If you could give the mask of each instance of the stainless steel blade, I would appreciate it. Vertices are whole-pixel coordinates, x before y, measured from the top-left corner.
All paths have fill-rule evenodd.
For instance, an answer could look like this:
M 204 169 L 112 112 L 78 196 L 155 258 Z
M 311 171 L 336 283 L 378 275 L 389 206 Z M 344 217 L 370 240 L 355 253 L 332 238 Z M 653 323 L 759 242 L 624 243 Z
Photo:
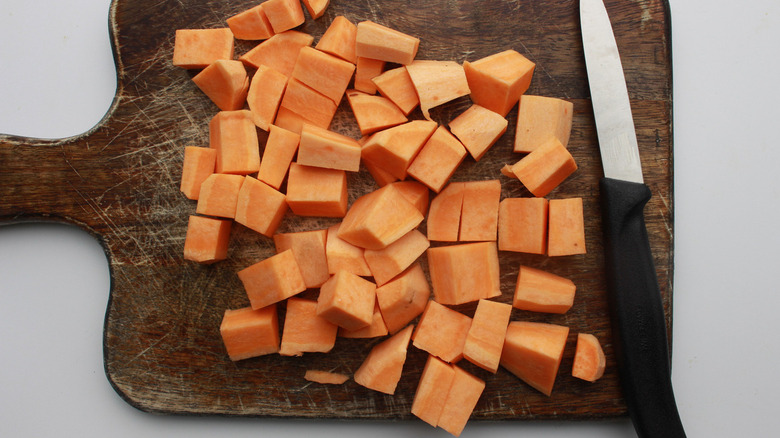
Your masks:
M 590 90 L 600 147 L 603 169 L 606 177 L 635 182 L 644 183 L 634 124 L 622 65 L 612 28 L 603 0 L 580 0 L 580 8 L 583 44 Z

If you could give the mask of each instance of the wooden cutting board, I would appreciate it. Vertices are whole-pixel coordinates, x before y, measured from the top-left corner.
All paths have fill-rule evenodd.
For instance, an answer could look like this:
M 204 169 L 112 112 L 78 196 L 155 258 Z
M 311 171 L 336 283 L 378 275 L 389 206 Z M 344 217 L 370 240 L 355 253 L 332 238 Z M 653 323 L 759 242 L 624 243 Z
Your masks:
M 218 109 L 191 83 L 192 73 L 171 65 L 175 29 L 224 27 L 225 19 L 258 1 L 153 0 L 116 0 L 112 6 L 109 20 L 117 68 L 118 96 L 100 124 L 84 135 L 53 142 L 0 135 L 0 223 L 47 220 L 75 223 L 92 233 L 103 244 L 110 264 L 111 288 L 105 321 L 104 348 L 106 375 L 117 392 L 133 406 L 148 412 L 283 417 L 410 419 L 410 407 L 426 355 L 412 347 L 395 396 L 370 391 L 351 381 L 336 387 L 307 383 L 302 376 L 309 367 L 352 374 L 377 340 L 339 339 L 333 352 L 293 358 L 274 355 L 234 363 L 227 359 L 218 329 L 224 310 L 249 304 L 235 272 L 274 253 L 271 240 L 240 226 L 234 227 L 228 261 L 204 267 L 182 259 L 187 220 L 196 207 L 178 191 L 184 145 L 208 145 L 208 122 Z M 574 122 L 569 148 L 581 168 L 548 198 L 584 197 L 588 254 L 556 258 L 501 252 L 502 301 L 510 302 L 519 264 L 534 266 L 571 278 L 578 286 L 574 307 L 565 315 L 546 315 L 514 310 L 513 319 L 541 321 L 567 325 L 571 331 L 552 397 L 543 396 L 501 368 L 495 376 L 463 362 L 463 367 L 487 381 L 473 419 L 580 419 L 619 416 L 626 413 L 617 378 L 606 306 L 597 182 L 602 173 L 584 65 L 576 0 L 435 0 L 417 3 L 403 0 L 332 0 L 324 18 L 309 20 L 300 29 L 319 37 L 337 14 L 356 22 L 369 19 L 422 38 L 418 59 L 470 61 L 507 49 L 515 49 L 536 63 L 535 77 L 528 93 L 563 98 L 574 102 Z M 664 0 L 608 1 L 630 91 L 645 175 L 654 196 L 646 208 L 646 218 L 669 326 L 671 322 L 673 246 L 671 51 L 669 9 Z M 508 132 L 478 164 L 468 158 L 455 175 L 455 180 L 501 179 L 504 197 L 530 196 L 517 181 L 500 176 L 500 167 L 521 157 L 511 152 L 517 110 L 510 112 Z M 608 360 L 605 376 L 593 385 L 570 376 L 577 332 L 592 332 L 602 340 Z M 280 232 L 324 228 L 336 220 L 305 219 L 289 215 L 281 225 Z M 350 201 L 377 186 L 366 171 L 349 176 Z M 331 128 L 358 138 L 358 131 L 345 102 Z M 432 111 L 435 119 L 444 124 L 470 104 L 466 98 Z M 237 55 L 254 45 L 238 41 Z M 470 316 L 475 307 L 466 305 L 457 308 Z

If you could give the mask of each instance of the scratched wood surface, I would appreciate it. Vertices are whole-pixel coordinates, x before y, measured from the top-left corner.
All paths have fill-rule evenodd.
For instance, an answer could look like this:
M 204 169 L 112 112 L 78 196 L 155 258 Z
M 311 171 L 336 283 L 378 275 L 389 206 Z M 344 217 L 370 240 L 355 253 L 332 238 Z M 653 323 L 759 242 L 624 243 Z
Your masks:
M 223 27 L 226 18 L 256 3 L 252 1 L 154 0 L 118 0 L 113 3 L 109 19 L 117 67 L 118 91 L 113 106 L 100 124 L 84 135 L 52 142 L 0 135 L 0 224 L 44 219 L 76 223 L 98 237 L 110 261 L 111 285 L 105 322 L 104 345 L 105 369 L 109 380 L 120 396 L 136 407 L 148 412 L 283 417 L 406 419 L 426 354 L 412 347 L 395 396 L 379 394 L 354 383 L 325 387 L 303 381 L 304 370 L 314 368 L 352 374 L 377 340 L 339 340 L 331 354 L 307 354 L 300 358 L 269 356 L 232 363 L 227 357 L 217 330 L 224 310 L 249 304 L 235 272 L 274 253 L 272 241 L 242 227 L 234 226 L 228 260 L 208 267 L 183 261 L 182 251 L 188 217 L 196 206 L 177 191 L 184 145 L 207 146 L 207 123 L 217 110 L 190 81 L 192 73 L 170 65 L 175 29 Z M 480 419 L 581 419 L 620 416 L 626 414 L 616 375 L 605 299 L 597 184 L 601 171 L 580 38 L 576 0 L 432 0 L 422 4 L 405 0 L 333 0 L 324 18 L 308 22 L 300 29 L 319 37 L 335 15 L 345 15 L 354 22 L 370 19 L 422 38 L 418 58 L 465 61 L 513 48 L 537 63 L 536 72 L 529 93 L 564 98 L 574 102 L 574 124 L 569 148 L 581 169 L 548 197 L 584 197 L 588 255 L 557 258 L 501 253 L 502 302 L 510 302 L 518 267 L 522 262 L 569 277 L 579 285 L 574 307 L 567 315 L 544 315 L 514 310 L 513 318 L 564 324 L 572 329 L 552 397 L 541 395 L 501 368 L 494 376 L 464 362 L 463 366 L 488 382 L 472 418 Z M 655 195 L 646 208 L 648 228 L 670 328 L 672 294 L 673 222 L 670 29 L 668 5 L 662 0 L 608 0 L 632 101 L 646 180 Z M 504 197 L 530 195 L 517 182 L 500 176 L 499 167 L 520 157 L 510 151 L 517 112 L 509 113 L 509 131 L 478 164 L 468 158 L 454 177 L 458 180 L 501 178 Z M 606 375 L 596 384 L 579 381 L 570 376 L 576 332 L 592 332 L 602 340 L 608 359 Z M 304 219 L 288 215 L 279 231 L 324 228 L 335 220 Z M 376 187 L 366 172 L 349 175 L 350 201 Z M 358 131 L 345 103 L 331 128 L 357 138 Z M 466 98 L 432 111 L 435 119 L 444 123 L 469 106 Z M 238 55 L 254 45 L 238 41 Z M 470 315 L 474 306 L 458 306 L 458 310 Z

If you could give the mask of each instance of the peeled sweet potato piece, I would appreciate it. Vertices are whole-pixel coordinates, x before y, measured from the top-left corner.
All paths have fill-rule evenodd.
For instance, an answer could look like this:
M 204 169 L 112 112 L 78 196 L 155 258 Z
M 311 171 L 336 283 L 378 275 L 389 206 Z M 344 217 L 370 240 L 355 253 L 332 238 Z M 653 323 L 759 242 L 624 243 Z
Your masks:
M 262 4 L 267 17 L 275 33 L 280 33 L 294 28 L 304 23 L 305 18 L 300 0 L 265 0 Z
M 371 276 L 371 272 L 365 259 L 364 254 L 364 249 L 351 244 L 338 237 L 338 231 L 341 224 L 336 224 L 328 228 L 326 244 L 326 254 L 329 274 L 334 274 L 342 270 L 347 271 L 360 276 Z
M 258 309 L 282 301 L 302 292 L 306 289 L 304 281 L 291 250 L 288 250 L 272 256 L 239 271 L 238 276 L 242 283 L 253 308 Z
M 447 402 L 448 393 L 455 377 L 455 371 L 453 366 L 440 359 L 433 355 L 429 355 L 416 390 L 411 409 L 412 414 L 434 427 L 436 427 Z
M 431 300 L 427 304 L 412 337 L 414 346 L 449 363 L 454 363 L 463 358 L 463 350 L 472 321 L 470 317 L 443 305 L 436 301 Z
M 582 198 L 566 198 L 564 199 L 553 199 L 549 201 L 548 234 L 548 256 L 561 256 L 581 254 L 586 254 L 583 203 Z
M 250 111 L 244 110 L 236 111 L 221 111 L 212 118 L 209 124 L 209 147 L 217 150 L 216 173 L 224 173 L 244 175 L 250 174 L 258 171 L 260 166 L 259 142 L 255 125 Z
M 357 24 L 356 45 L 356 56 L 382 60 L 388 62 L 402 64 L 410 64 L 416 56 L 420 41 L 418 38 L 412 36 L 371 21 L 363 21 Z
M 329 4 L 329 0 L 302 0 L 304 5 L 312 18 L 313 19 L 319 18 L 323 15 Z
M 430 109 L 469 94 L 470 90 L 463 66 L 453 61 L 416 60 L 405 67 L 419 97 L 421 109 L 425 118 L 431 120 L 429 113 Z
M 369 338 L 376 338 L 384 336 L 388 334 L 387 326 L 384 321 L 380 310 L 377 304 L 375 304 L 371 323 L 368 326 L 353 330 L 349 330 L 342 327 L 339 328 L 338 336 L 345 338 L 354 338 L 352 339 L 360 338 L 364 339 Z
M 501 201 L 499 206 L 498 229 L 498 240 L 499 250 L 529 253 L 534 254 L 545 254 L 547 246 L 548 202 L 547 198 L 528 197 L 530 198 L 506 198 Z
M 370 94 L 376 94 L 377 88 L 373 80 L 382 73 L 386 65 L 386 61 L 362 57 L 359 57 L 356 62 L 356 68 L 354 82 L 354 89 Z
M 522 321 L 511 321 L 508 327 L 501 358 L 500 365 L 545 395 L 550 396 L 556 379 L 569 331 L 569 327 L 545 323 Z
M 357 64 L 357 57 L 355 51 L 357 26 L 344 16 L 340 15 L 335 17 L 314 48 L 330 54 L 336 56 L 353 64 Z
M 361 153 L 361 147 L 359 143 L 350 137 L 316 126 L 308 124 L 304 124 L 301 131 L 297 159 L 297 163 L 303 165 L 356 172 L 360 169 Z
M 229 356 L 232 361 L 236 361 L 278 352 L 280 343 L 277 308 L 275 304 L 259 309 L 248 307 L 233 310 L 227 309 L 224 313 L 220 328 L 220 333 Z
M 569 279 L 538 269 L 521 265 L 519 269 L 512 306 L 518 309 L 539 312 L 563 314 L 572 307 L 576 291 L 576 285 Z
M 232 219 L 235 218 L 240 189 L 244 183 L 245 177 L 241 175 L 223 174 L 215 173 L 206 178 L 202 184 L 198 201 L 196 207 L 196 213 L 203 215 L 213 216 Z
M 386 97 L 395 103 L 401 110 L 407 116 L 419 105 L 420 101 L 413 83 L 406 68 L 402 66 L 384 72 L 378 76 L 374 77 L 372 80 L 380 94 Z
M 274 31 L 267 17 L 262 4 L 257 5 L 230 17 L 226 21 L 235 38 L 243 40 L 262 40 L 267 39 L 274 35 Z
M 273 238 L 277 254 L 291 248 L 298 265 L 305 284 L 307 288 L 315 288 L 320 286 L 329 279 L 329 275 L 326 254 L 326 244 L 327 230 L 324 229 L 320 230 L 312 230 L 274 234 Z
M 458 236 L 460 228 L 460 222 L 465 186 L 465 182 L 452 182 L 432 199 L 427 220 L 427 231 L 428 239 L 432 241 L 440 241 L 453 242 L 458 241 Z
M 203 69 L 217 60 L 229 60 L 233 58 L 234 52 L 234 39 L 233 34 L 229 28 L 217 28 L 213 29 L 176 29 L 172 65 L 188 69 Z
M 266 65 L 260 65 L 253 76 L 250 83 L 246 98 L 247 103 L 252 115 L 252 119 L 256 126 L 261 129 L 267 131 L 275 119 L 283 95 L 286 89 L 288 79 L 285 75 Z
M 464 344 L 463 355 L 469 361 L 495 374 L 498 368 L 507 328 L 511 317 L 512 306 L 508 304 L 482 299 L 478 303 L 474 316 Z
M 437 122 L 422 120 L 413 120 L 413 121 L 382 130 L 371 135 L 362 147 L 362 157 L 365 161 L 373 163 L 398 179 L 402 180 L 406 178 L 408 167 L 438 126 Z
M 314 37 L 306 33 L 294 30 L 290 30 L 276 34 L 262 42 L 239 57 L 239 60 L 252 67 L 257 68 L 261 65 L 265 65 L 278 71 L 287 77 L 291 76 L 294 67 L 299 53 L 302 47 L 309 46 L 313 43 Z
M 288 209 L 284 194 L 254 177 L 246 175 L 236 200 L 235 221 L 268 237 L 272 236 L 275 232 Z
M 602 377 L 605 369 L 606 361 L 604 353 L 598 340 L 593 334 L 578 333 L 576 349 L 573 363 L 572 376 L 588 381 L 594 382 Z
M 473 62 L 464 61 L 464 67 L 471 91 L 471 98 L 474 103 L 491 110 L 505 117 L 514 105 L 518 103 L 520 97 L 529 87 L 534 72 L 535 64 L 516 51 L 510 49 L 505 51 L 493 54 Z
M 242 108 L 246 102 L 247 93 L 249 86 L 249 79 L 245 67 L 240 61 L 232 60 L 218 60 L 205 68 L 192 78 L 193 81 L 215 104 L 219 109 L 225 111 L 238 110 Z
M 290 167 L 287 186 L 287 203 L 294 214 L 302 216 L 343 217 L 347 211 L 348 196 L 346 171 L 341 170 L 301 165 L 293 162 Z
M 342 384 L 349 380 L 349 376 L 340 373 L 336 373 L 328 371 L 308 369 L 304 375 L 304 379 L 315 383 L 326 384 L 335 384 L 337 385 Z
M 197 200 L 199 197 L 201 184 L 209 176 L 214 173 L 216 161 L 216 150 L 208 148 L 193 146 L 186 146 L 184 149 L 184 155 L 180 188 L 182 192 L 188 199 Z
M 348 102 L 359 127 L 362 136 L 364 136 L 383 129 L 402 124 L 407 122 L 407 118 L 393 102 L 383 96 L 372 95 L 356 90 L 347 90 L 346 94 Z
M 437 423 L 437 426 L 457 437 L 461 434 L 483 392 L 486 385 L 484 381 L 457 366 L 451 365 L 455 372 L 443 409 Z
M 187 231 L 184 246 L 184 259 L 200 263 L 207 264 L 213 263 L 227 258 L 227 253 L 231 227 L 231 220 L 214 218 L 202 216 L 189 216 Z
M 497 180 L 485 180 L 483 181 L 470 181 L 464 182 L 463 200 L 461 214 L 459 236 L 459 241 L 495 241 L 497 237 L 498 214 L 501 192 L 501 183 Z
M 257 178 L 275 189 L 279 190 L 287 174 L 293 159 L 297 151 L 300 139 L 300 135 L 274 125 L 270 125 L 268 137 L 262 157 Z
M 391 395 L 395 393 L 396 388 L 402 374 L 403 367 L 407 357 L 408 346 L 414 326 L 410 325 L 386 340 L 373 347 L 354 375 L 355 382 L 367 388 Z
M 537 147 L 548 142 L 553 138 L 557 139 L 563 146 L 567 146 L 571 131 L 573 114 L 573 103 L 565 100 L 551 97 L 542 96 L 522 95 L 520 100 L 513 151 L 521 153 L 529 153 Z
M 457 305 L 475 301 L 485 298 L 494 298 L 501 294 L 499 277 L 500 277 L 497 248 L 495 242 L 478 242 L 444 246 L 432 247 L 427 250 L 428 261 L 433 292 L 435 299 L 442 304 Z
M 552 140 L 540 146 L 511 166 L 511 171 L 532 194 L 537 197 L 543 197 L 547 195 L 567 178 L 576 171 L 577 165 L 570 152 L 556 139 Z
M 305 46 L 300 49 L 291 77 L 297 80 L 327 97 L 337 104 L 341 101 L 355 70 L 355 65 L 342 59 L 311 47 Z
M 416 263 L 389 282 L 378 287 L 376 291 L 377 300 L 389 333 L 396 333 L 423 312 L 429 300 L 431 292 L 426 276 L 420 264 Z
M 372 282 L 346 271 L 339 271 L 328 279 L 320 288 L 320 293 L 318 299 L 317 314 L 329 321 L 348 330 L 356 330 L 370 325 L 373 320 L 373 311 L 376 300 L 376 285 Z
M 439 126 L 434 132 L 409 166 L 407 170 L 408 175 L 423 183 L 437 194 L 449 180 L 465 158 L 467 152 L 462 143 L 456 138 L 443 126 Z
M 415 229 L 410 231 L 405 235 L 381 250 L 365 250 L 364 256 L 377 285 L 381 286 L 391 280 L 397 275 L 401 273 L 419 258 L 431 244 L 428 240 L 420 231 Z
M 339 327 L 316 314 L 317 302 L 313 300 L 296 297 L 292 297 L 287 300 L 285 318 L 279 354 L 283 356 L 300 356 L 306 353 L 326 353 L 331 351 L 335 345 Z
M 449 125 L 451 131 L 461 142 L 475 160 L 479 161 L 484 155 L 498 140 L 507 130 L 508 123 L 506 119 L 499 114 L 488 109 L 475 104 L 470 107 L 450 122 Z

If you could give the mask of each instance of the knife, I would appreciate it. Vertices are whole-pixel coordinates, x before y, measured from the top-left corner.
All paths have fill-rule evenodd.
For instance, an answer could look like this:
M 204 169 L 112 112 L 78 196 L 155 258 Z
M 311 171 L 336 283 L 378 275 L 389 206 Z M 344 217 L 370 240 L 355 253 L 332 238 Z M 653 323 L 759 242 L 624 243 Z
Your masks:
M 603 219 L 607 289 L 615 354 L 621 385 L 631 419 L 639 437 L 686 437 L 676 405 L 671 380 L 671 363 L 662 301 L 644 219 L 644 208 L 651 195 L 649 187 L 644 183 L 637 141 L 623 69 L 611 24 L 603 0 L 580 0 L 580 17 L 586 66 L 604 174 L 600 184 L 601 208 Z

